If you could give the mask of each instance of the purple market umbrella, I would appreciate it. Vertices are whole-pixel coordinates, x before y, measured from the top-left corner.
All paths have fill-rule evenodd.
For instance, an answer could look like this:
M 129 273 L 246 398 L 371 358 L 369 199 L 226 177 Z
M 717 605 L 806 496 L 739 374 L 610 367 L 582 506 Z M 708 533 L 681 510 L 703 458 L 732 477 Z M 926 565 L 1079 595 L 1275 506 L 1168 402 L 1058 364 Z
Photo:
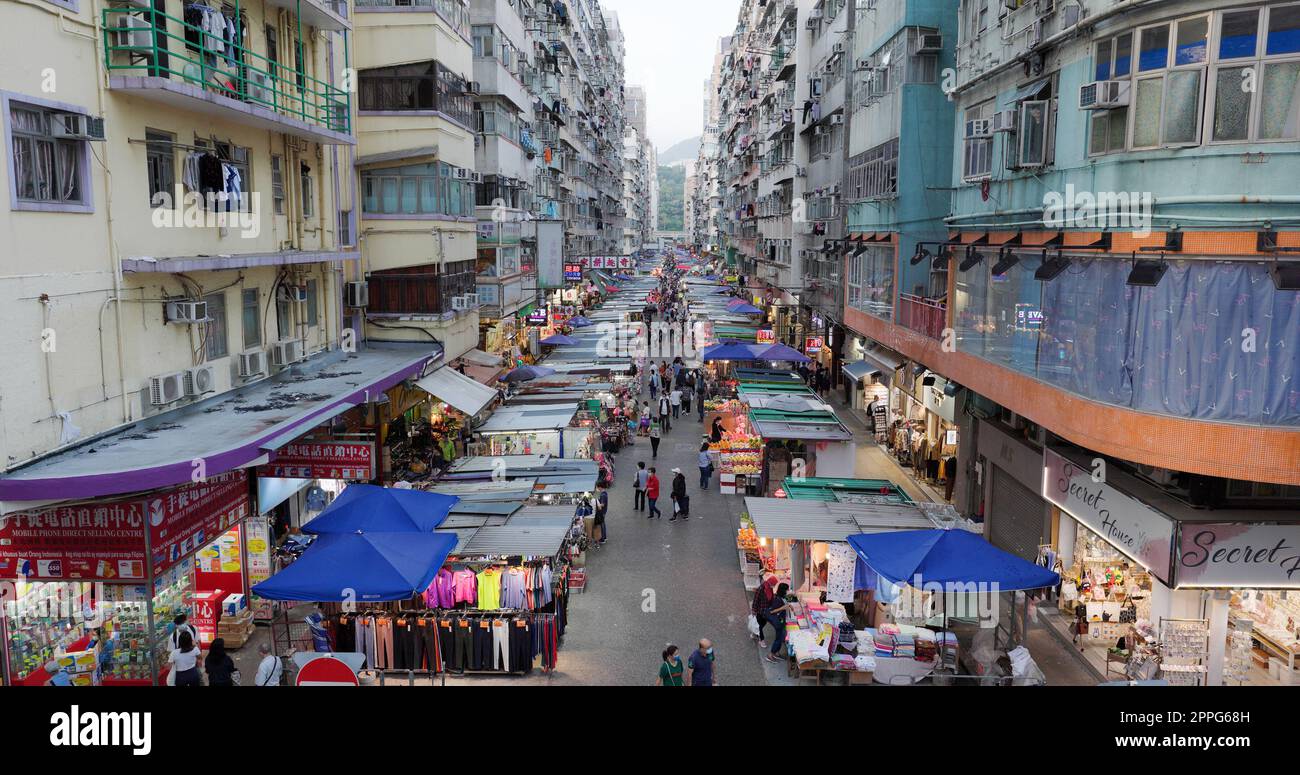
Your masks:
M 546 339 L 541 340 L 540 344 L 547 346 L 571 346 L 579 344 L 579 340 L 561 334 L 552 336 Z
M 759 349 L 757 352 L 759 359 L 769 361 L 790 361 L 800 363 L 810 362 L 812 360 L 802 353 L 795 349 L 783 344 L 775 344 L 765 349 Z
M 514 383 L 525 382 L 555 374 L 555 370 L 540 366 L 533 366 L 525 365 L 512 370 L 503 377 L 502 381 L 509 383 Z

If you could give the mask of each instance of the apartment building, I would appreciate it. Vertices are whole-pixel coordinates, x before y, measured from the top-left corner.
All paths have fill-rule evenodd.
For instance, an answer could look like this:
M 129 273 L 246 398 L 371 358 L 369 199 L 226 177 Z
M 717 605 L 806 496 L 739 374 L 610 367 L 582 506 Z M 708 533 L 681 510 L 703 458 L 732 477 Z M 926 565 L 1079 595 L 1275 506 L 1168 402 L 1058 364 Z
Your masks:
M 0 379 L 0 468 L 9 469 L 132 423 L 181 413 L 289 370 L 315 368 L 318 353 L 339 349 L 345 322 L 344 285 L 358 276 L 349 154 L 354 138 L 350 94 L 341 82 L 351 21 L 332 6 L 303 1 L 300 13 L 281 4 L 257 2 L 235 8 L 166 2 L 149 5 L 69 0 L 7 4 L 0 39 L 7 66 L 0 75 L 5 163 L 0 167 L 9 195 L 0 219 L 9 258 L 0 279 L 11 366 Z M 35 486 L 0 492 L 0 501 L 54 498 L 58 493 Z
M 704 84 L 704 123 L 700 149 L 695 167 L 696 184 L 685 193 L 691 209 L 693 232 L 690 236 L 692 244 L 699 250 L 712 253 L 721 249 L 719 237 L 722 196 L 719 169 L 719 140 L 721 113 L 722 70 L 725 57 L 730 48 L 730 36 L 723 36 L 719 41 L 709 79 Z
M 1117 567 L 1132 581 L 1139 617 L 1204 619 L 1211 632 L 1201 683 L 1267 681 L 1233 666 L 1231 627 L 1262 651 L 1276 650 L 1277 614 L 1296 580 L 1285 547 L 1300 544 L 1300 396 L 1293 384 L 1300 358 L 1289 344 L 1300 327 L 1296 178 L 1300 155 L 1300 96 L 1292 76 L 1300 59 L 1300 7 L 1293 3 L 916 0 L 860 12 L 854 54 L 860 63 L 850 152 L 846 319 L 860 389 L 897 431 L 939 446 L 942 459 L 954 458 L 952 500 L 963 512 L 983 516 L 989 541 L 1032 560 L 1051 552 L 1069 576 Z M 1100 642 L 1109 632 L 1101 621 L 1091 628 L 1084 652 L 1101 672 Z M 1236 563 L 1250 545 L 1271 547 L 1250 564 Z
M 633 124 L 626 125 L 623 146 L 623 178 L 624 184 L 622 205 L 625 213 L 619 251 L 620 255 L 630 255 L 649 242 L 653 233 L 654 207 L 652 190 L 653 182 L 657 176 L 657 160 L 654 148 L 649 139 L 643 136 Z
M 475 171 L 473 59 L 470 10 L 464 0 L 360 0 L 355 6 L 354 57 L 358 85 L 357 170 L 360 200 L 359 232 L 370 297 L 365 316 L 367 337 L 406 341 L 439 341 L 451 360 L 478 345 L 476 185 L 481 178 Z

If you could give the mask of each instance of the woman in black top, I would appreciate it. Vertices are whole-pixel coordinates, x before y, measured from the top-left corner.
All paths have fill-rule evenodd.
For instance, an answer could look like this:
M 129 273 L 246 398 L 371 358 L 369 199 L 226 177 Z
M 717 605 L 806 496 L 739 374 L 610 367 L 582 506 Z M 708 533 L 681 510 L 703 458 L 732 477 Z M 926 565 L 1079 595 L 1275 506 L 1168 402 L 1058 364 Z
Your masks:
M 712 442 L 716 444 L 722 440 L 722 436 L 724 429 L 722 421 L 720 417 L 715 417 L 711 427 L 711 433 L 710 438 Z
M 204 668 L 207 675 L 209 686 L 235 686 L 233 675 L 237 670 L 231 657 L 227 654 L 223 638 L 217 638 L 212 643 L 209 651 L 204 660 Z

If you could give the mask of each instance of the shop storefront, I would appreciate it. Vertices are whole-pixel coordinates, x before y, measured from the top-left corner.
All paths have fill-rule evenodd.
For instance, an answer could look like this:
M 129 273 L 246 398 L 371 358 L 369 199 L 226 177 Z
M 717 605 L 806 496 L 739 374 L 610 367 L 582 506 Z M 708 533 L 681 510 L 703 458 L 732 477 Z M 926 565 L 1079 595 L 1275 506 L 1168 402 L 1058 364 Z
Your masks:
M 891 384 L 893 419 L 886 438 L 886 444 L 899 462 L 918 481 L 936 488 L 947 502 L 952 502 L 957 470 L 957 460 L 960 438 L 956 415 L 955 385 L 918 364 L 906 363 L 899 367 Z
M 898 395 L 890 389 L 899 368 L 906 361 L 903 356 L 870 340 L 854 336 L 846 344 L 846 361 L 842 368 L 844 376 L 845 403 L 864 417 L 878 442 L 886 443 L 888 439 L 888 430 L 897 409 Z
M 1044 452 L 1042 493 L 1053 506 L 1053 541 L 1044 548 L 1045 561 L 1058 563 L 1063 579 L 1058 608 L 1079 633 L 1085 655 L 1099 672 L 1145 679 L 1158 677 L 1175 685 L 1300 685 L 1300 602 L 1300 526 L 1293 513 L 1264 512 L 1290 521 L 1271 522 L 1247 511 L 1200 512 L 1111 465 L 1101 476 L 1085 454 L 1051 449 Z
M 43 685 L 53 677 L 47 666 L 52 662 L 76 685 L 153 684 L 165 679 L 172 619 L 179 613 L 196 615 L 210 597 L 197 584 L 196 559 L 216 537 L 219 543 L 249 515 L 251 508 L 249 476 L 238 470 L 200 482 L 124 498 L 7 514 L 0 529 L 0 578 L 10 579 L 0 622 L 6 683 L 17 685 Z

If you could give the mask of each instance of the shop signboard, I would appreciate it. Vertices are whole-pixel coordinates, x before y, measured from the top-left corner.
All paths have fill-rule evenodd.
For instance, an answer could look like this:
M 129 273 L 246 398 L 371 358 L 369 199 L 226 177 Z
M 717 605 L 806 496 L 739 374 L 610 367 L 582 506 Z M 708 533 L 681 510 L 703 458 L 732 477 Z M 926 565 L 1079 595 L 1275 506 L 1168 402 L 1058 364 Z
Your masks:
M 148 512 L 153 571 L 156 576 L 189 557 L 243 520 L 250 512 L 248 473 L 242 469 L 220 475 L 161 494 L 147 498 L 144 503 Z
M 50 508 L 0 517 L 0 577 L 47 581 L 82 579 L 115 582 L 143 581 L 147 578 L 145 528 L 149 529 L 149 544 L 152 548 L 153 572 L 157 575 L 188 557 L 247 515 L 249 508 L 248 475 L 242 469 L 149 496 Z
M 1178 587 L 1249 588 L 1261 589 L 1300 589 L 1300 524 L 1265 524 L 1195 523 L 1183 522 L 1180 526 L 1176 583 Z
M 1049 449 L 1044 451 L 1043 497 L 1100 536 L 1122 553 L 1141 564 L 1166 585 L 1171 585 L 1173 547 L 1175 523 L 1168 517 L 1102 481 L 1096 481 L 1092 469 L 1079 465 Z
M 249 520 L 245 527 L 245 540 L 247 576 L 250 587 L 268 579 L 272 574 L 269 527 L 264 519 Z M 260 621 L 270 620 L 274 615 L 274 606 L 272 601 L 251 595 L 250 602 L 254 617 Z
M 944 389 L 935 385 L 927 386 L 922 385 L 918 386 L 922 394 L 924 407 L 949 422 L 956 422 L 955 415 L 955 397 L 947 396 Z
M 774 330 L 770 329 L 759 329 L 756 333 L 756 343 L 762 345 L 774 345 L 776 342 L 776 338 Z
M 289 444 L 276 451 L 270 464 L 258 467 L 258 475 L 279 478 L 306 479 L 329 479 L 351 481 L 370 481 L 376 478 L 375 459 L 375 447 L 373 442 L 326 441 L 322 442 L 304 442 Z
M 553 221 L 536 221 L 536 239 L 537 275 L 538 287 L 543 289 L 558 288 L 564 285 L 563 257 L 564 251 L 564 222 L 551 220 Z
M 805 344 L 805 354 L 812 355 L 820 352 L 824 345 L 824 341 L 822 337 L 818 336 L 814 336 L 810 337 L 806 337 Z
M 543 326 L 547 324 L 548 312 L 544 309 L 539 309 L 529 313 L 526 319 L 527 324 L 531 326 Z
M 583 268 L 581 263 L 571 262 L 566 262 L 564 272 L 566 281 L 581 281 Z
M 146 514 L 144 501 L 138 498 L 55 507 L 0 516 L 0 578 L 24 578 L 31 581 L 80 579 L 109 581 L 136 580 L 142 581 L 146 578 L 144 532 Z

